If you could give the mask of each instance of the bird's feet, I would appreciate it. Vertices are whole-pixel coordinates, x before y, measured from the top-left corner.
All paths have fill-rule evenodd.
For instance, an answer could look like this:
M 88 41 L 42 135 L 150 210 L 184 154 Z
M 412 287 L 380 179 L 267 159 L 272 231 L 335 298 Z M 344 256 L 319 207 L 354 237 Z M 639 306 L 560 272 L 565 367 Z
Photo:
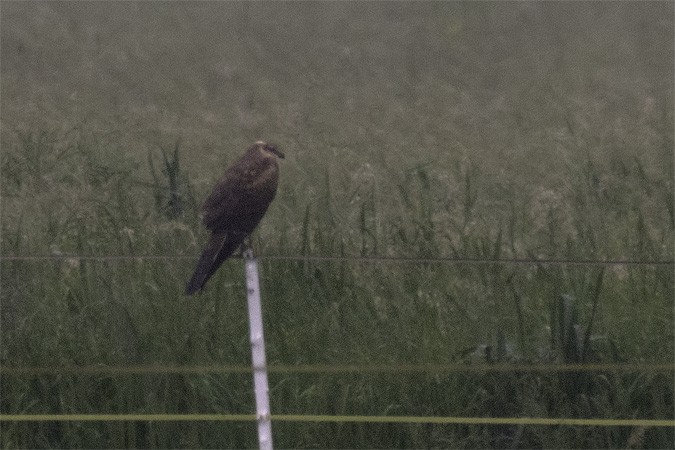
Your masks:
M 240 246 L 240 248 L 241 256 L 245 259 L 251 259 L 254 257 L 252 243 L 250 236 L 250 235 L 243 240 Z

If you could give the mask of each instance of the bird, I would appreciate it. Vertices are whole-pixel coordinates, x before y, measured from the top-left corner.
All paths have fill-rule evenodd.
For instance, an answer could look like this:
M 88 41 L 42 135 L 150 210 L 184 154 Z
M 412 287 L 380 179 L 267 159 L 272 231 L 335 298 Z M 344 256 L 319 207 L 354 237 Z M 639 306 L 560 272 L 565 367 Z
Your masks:
M 274 145 L 258 140 L 251 145 L 240 159 L 227 169 L 203 204 L 202 209 L 202 224 L 212 233 L 200 257 L 193 275 L 186 285 L 185 294 L 189 296 L 201 291 L 207 282 L 226 259 L 232 255 L 251 234 L 263 217 L 276 194 L 279 175 L 277 159 L 284 159 L 285 155 Z

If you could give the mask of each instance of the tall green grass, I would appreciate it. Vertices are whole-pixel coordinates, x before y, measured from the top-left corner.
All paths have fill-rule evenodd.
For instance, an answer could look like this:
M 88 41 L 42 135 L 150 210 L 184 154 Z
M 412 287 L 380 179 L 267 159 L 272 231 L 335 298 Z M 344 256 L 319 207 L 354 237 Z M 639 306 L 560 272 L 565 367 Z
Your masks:
M 489 259 L 673 261 L 675 224 L 673 192 L 673 5 L 666 2 L 602 2 L 580 6 L 572 2 L 328 2 L 138 2 L 1 2 L 2 87 L 0 127 L 0 255 L 121 255 L 123 259 L 0 260 L 1 366 L 248 365 L 249 349 L 242 261 L 227 261 L 199 297 L 187 299 L 181 293 L 205 238 L 196 207 L 228 164 L 255 139 L 275 140 L 285 152 L 278 195 L 253 239 L 259 255 Z M 515 364 L 594 362 L 645 364 L 645 370 L 626 372 L 367 373 L 269 374 L 274 413 L 673 419 L 673 374 L 648 371 L 648 364 L 674 361 L 673 265 L 608 265 L 330 261 L 262 259 L 262 285 L 269 364 Z M 151 375 L 91 374 L 1 375 L 1 413 L 251 413 L 254 408 L 250 375 L 156 373 Z M 634 427 L 575 427 L 275 422 L 274 441 L 279 448 L 417 448 L 421 447 L 538 448 L 673 448 L 673 429 Z M 130 447 L 248 448 L 257 446 L 254 423 L 32 423 L 0 422 L 3 448 Z
M 655 363 L 673 361 L 673 266 L 644 265 L 584 266 L 549 264 L 466 264 L 342 261 L 262 260 L 262 277 L 268 363 L 273 364 L 389 364 L 605 362 Z M 572 190 L 525 193 L 499 185 L 473 164 L 459 163 L 449 174 L 420 163 L 397 173 L 393 167 L 363 168 L 345 197 L 341 178 L 324 173 L 321 188 L 310 196 L 284 186 L 255 240 L 261 254 L 364 256 L 450 257 L 486 259 L 530 258 L 672 260 L 673 223 L 647 214 L 650 201 L 666 207 L 671 180 L 649 177 L 636 159 L 613 159 L 603 166 L 589 163 L 571 167 L 565 176 L 574 181 Z M 236 259 L 226 262 L 201 297 L 185 299 L 182 287 L 195 258 L 96 260 L 2 260 L 2 364 L 11 367 L 248 364 L 249 352 L 242 262 Z M 167 207 L 180 191 L 188 199 L 189 174 L 180 170 L 178 145 L 171 157 L 164 153 L 164 171 L 152 170 L 153 182 L 144 179 L 148 172 L 110 151 L 104 139 L 84 129 L 65 134 L 49 131 L 19 131 L 3 153 L 2 255 L 197 255 L 201 239 L 195 208 L 186 206 L 179 215 Z M 270 374 L 272 411 L 279 414 L 398 415 L 495 417 L 673 418 L 672 373 L 571 372 Z M 254 407 L 250 375 L 184 375 L 159 372 L 153 375 L 2 375 L 2 413 L 251 413 Z M 580 427 L 274 423 L 275 442 L 278 447 L 653 447 L 671 447 L 673 440 L 671 429 Z M 257 444 L 254 423 L 2 423 L 3 447 L 252 447 Z M 375 170 L 392 173 L 393 190 L 385 190 Z M 610 180 L 612 191 L 604 191 L 595 180 Z M 274 222 L 287 213 L 287 223 Z

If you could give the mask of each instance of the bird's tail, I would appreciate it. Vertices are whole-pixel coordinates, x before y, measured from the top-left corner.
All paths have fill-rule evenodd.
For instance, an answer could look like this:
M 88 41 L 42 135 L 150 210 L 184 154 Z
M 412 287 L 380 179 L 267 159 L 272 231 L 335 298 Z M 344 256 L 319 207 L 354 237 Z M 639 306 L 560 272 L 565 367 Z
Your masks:
M 239 239 L 236 234 L 225 232 L 214 232 L 211 236 L 197 264 L 194 274 L 186 286 L 185 295 L 191 295 L 201 290 L 206 283 L 216 270 L 223 262 L 227 258 L 238 248 L 243 239 Z

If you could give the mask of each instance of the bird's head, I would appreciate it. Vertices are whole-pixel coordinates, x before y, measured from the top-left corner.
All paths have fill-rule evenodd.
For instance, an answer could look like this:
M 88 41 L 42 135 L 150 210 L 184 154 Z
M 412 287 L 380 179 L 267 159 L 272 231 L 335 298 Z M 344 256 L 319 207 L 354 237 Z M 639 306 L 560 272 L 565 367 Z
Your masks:
M 257 141 L 252 145 L 256 148 L 265 156 L 273 155 L 279 158 L 284 159 L 285 157 L 284 153 L 278 150 L 277 146 L 273 144 L 262 141 Z

